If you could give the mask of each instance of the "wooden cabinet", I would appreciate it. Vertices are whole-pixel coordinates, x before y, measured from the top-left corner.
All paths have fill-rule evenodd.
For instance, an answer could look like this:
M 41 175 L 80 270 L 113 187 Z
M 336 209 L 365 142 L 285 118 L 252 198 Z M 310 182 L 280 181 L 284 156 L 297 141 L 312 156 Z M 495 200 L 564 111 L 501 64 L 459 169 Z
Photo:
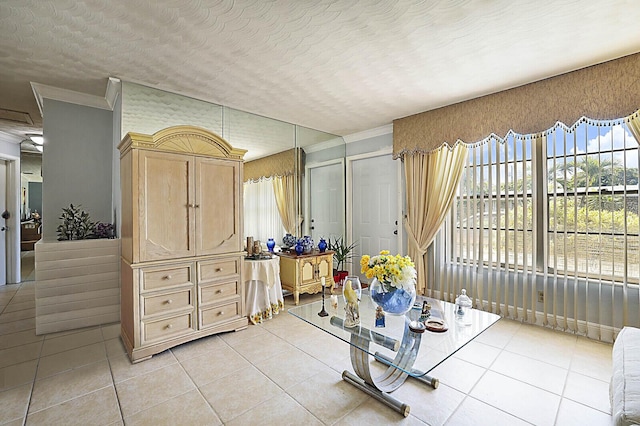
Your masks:
M 121 259 L 121 334 L 131 360 L 139 361 L 176 345 L 211 334 L 245 328 L 248 323 L 245 314 L 242 269 L 242 158 L 245 151 L 235 149 L 215 134 L 192 126 L 177 126 L 149 135 L 128 133 L 118 147 L 121 153 L 122 216 L 121 233 L 122 246 Z
M 333 251 L 327 251 L 323 253 L 315 252 L 309 254 L 297 255 L 285 253 L 280 253 L 280 276 L 283 289 L 290 291 L 294 294 L 295 305 L 299 305 L 299 293 L 308 293 L 312 294 L 322 291 L 322 277 L 325 277 L 325 286 L 329 287 L 333 285 Z
M 35 243 L 39 241 L 42 237 L 41 232 L 41 225 L 37 223 L 33 222 L 27 223 L 21 223 L 21 251 L 27 251 L 34 250 Z
M 141 151 L 137 153 L 138 171 L 138 223 L 133 225 L 140 231 L 140 239 L 134 241 L 132 261 L 149 261 L 241 251 L 242 247 L 239 223 L 239 194 L 237 189 L 240 183 L 240 163 L 217 159 L 196 157 L 187 155 L 150 151 Z

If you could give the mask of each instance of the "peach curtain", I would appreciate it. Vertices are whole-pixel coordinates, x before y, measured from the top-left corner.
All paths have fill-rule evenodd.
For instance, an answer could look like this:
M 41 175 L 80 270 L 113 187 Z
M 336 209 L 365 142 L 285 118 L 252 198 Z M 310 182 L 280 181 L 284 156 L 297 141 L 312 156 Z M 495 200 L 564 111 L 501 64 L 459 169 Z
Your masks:
M 420 153 L 406 154 L 404 158 L 407 198 L 407 213 L 404 223 L 408 238 L 408 255 L 414 260 L 418 278 L 417 287 L 418 293 L 425 294 L 428 288 L 427 281 L 427 265 L 425 257 L 427 249 L 434 239 L 453 203 L 460 179 L 466 163 L 468 149 L 466 145 L 459 143 L 452 148 L 445 144 L 438 149 L 428 153 Z
M 640 109 L 633 114 L 629 117 L 629 119 L 627 123 L 628 127 L 638 143 L 640 143 Z
M 296 209 L 295 182 L 295 175 L 288 175 L 284 176 L 273 176 L 273 187 L 277 205 L 283 225 L 287 233 L 296 235 L 297 225 L 298 225 Z

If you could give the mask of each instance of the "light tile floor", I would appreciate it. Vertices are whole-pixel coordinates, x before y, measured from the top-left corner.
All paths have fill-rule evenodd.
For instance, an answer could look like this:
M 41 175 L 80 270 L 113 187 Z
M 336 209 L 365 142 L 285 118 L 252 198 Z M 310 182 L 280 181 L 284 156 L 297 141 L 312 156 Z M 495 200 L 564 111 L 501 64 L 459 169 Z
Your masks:
M 21 425 L 55 424 L 200 425 L 311 425 L 406 424 L 453 425 L 608 425 L 611 421 L 608 393 L 608 382 L 611 369 L 611 346 L 575 336 L 507 320 L 500 321 L 436 369 L 432 374 L 441 380 L 440 388 L 434 390 L 414 381 L 408 381 L 393 395 L 411 405 L 411 415 L 405 418 L 341 380 L 341 371 L 351 369 L 348 345 L 284 312 L 264 323 L 240 332 L 209 337 L 174 348 L 135 365 L 129 362 L 119 337 L 119 323 L 44 336 L 35 336 L 34 282 L 0 287 L 0 424 Z M 316 296 L 301 295 L 301 304 L 315 300 Z

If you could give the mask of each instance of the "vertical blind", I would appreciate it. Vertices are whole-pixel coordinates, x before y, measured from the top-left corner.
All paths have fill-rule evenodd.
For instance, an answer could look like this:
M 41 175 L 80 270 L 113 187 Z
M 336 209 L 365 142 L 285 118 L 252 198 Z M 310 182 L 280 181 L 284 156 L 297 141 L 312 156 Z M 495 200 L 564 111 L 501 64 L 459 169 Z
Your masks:
M 640 160 L 638 145 L 623 119 L 615 121 L 599 121 L 582 118 L 570 128 L 560 123 L 543 133 L 527 135 L 509 133 L 503 138 L 493 135 L 472 147 L 460 185 L 457 198 L 445 228 L 445 257 L 436 270 L 442 297 L 452 301 L 463 287 L 471 294 L 477 306 L 512 318 L 589 335 L 604 340 L 611 340 L 614 330 L 626 324 L 640 324 L 640 315 L 637 310 L 640 267 L 638 224 L 638 164 Z
M 244 232 L 245 236 L 251 236 L 256 240 L 266 242 L 269 238 L 273 238 L 280 245 L 285 232 L 277 206 L 273 187 L 272 178 L 263 178 L 257 181 L 248 181 L 244 183 Z

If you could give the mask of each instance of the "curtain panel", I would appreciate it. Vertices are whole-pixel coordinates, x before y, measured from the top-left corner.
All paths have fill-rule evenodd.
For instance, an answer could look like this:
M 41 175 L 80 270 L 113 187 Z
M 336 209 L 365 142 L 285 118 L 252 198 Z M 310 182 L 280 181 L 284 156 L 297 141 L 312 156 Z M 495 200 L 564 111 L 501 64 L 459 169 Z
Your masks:
M 297 230 L 299 223 L 296 206 L 295 177 L 294 175 L 286 175 L 288 176 L 276 177 L 273 178 L 273 189 L 277 206 L 282 223 L 287 233 L 294 235 L 298 235 Z
M 628 127 L 632 133 L 638 143 L 640 143 L 640 110 L 639 110 L 635 112 L 635 113 L 628 117 L 626 121 L 627 121 Z
M 463 144 L 457 144 L 453 149 L 446 145 L 435 151 L 425 154 L 420 153 L 408 154 L 404 156 L 407 211 L 404 223 L 408 238 L 408 254 L 413 259 L 416 266 L 417 278 L 417 289 L 419 293 L 425 294 L 428 287 L 427 278 L 427 266 L 425 255 L 435 236 L 439 230 L 449 211 L 454 200 L 462 172 L 466 163 L 467 153 L 467 146 Z

